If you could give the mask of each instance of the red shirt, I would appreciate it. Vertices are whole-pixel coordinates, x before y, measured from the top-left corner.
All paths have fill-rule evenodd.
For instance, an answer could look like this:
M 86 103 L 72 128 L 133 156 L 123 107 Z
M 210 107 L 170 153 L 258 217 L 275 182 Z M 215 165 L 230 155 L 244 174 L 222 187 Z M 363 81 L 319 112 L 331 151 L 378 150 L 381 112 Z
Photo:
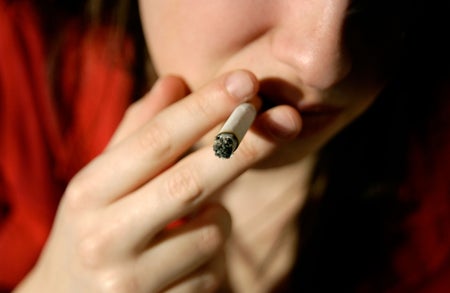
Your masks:
M 103 149 L 119 122 L 130 99 L 133 83 L 129 69 L 133 61 L 132 50 L 129 42 L 114 49 L 106 39 L 113 40 L 114 35 L 105 28 L 98 28 L 82 32 L 76 24 L 69 25 L 63 39 L 61 61 L 53 78 L 49 78 L 49 49 L 45 45 L 39 18 L 29 1 L 10 1 L 0 0 L 0 276 L 0 289 L 11 288 L 28 272 L 35 262 L 50 230 L 59 200 L 68 181 L 78 170 Z M 61 87 L 58 95 L 53 92 L 50 80 L 57 80 Z

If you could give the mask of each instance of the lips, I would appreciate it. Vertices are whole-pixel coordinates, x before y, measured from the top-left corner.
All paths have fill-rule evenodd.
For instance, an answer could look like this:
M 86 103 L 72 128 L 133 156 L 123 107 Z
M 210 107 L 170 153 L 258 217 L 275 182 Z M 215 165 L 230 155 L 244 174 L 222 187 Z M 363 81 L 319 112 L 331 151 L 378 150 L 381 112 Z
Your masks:
M 302 119 L 303 125 L 302 130 L 300 136 L 305 137 L 318 133 L 322 131 L 333 123 L 338 117 L 342 111 L 342 109 L 336 107 L 323 105 L 311 105 L 300 108 L 300 112 Z
M 333 123 L 343 111 L 342 107 L 331 105 L 324 102 L 309 102 L 305 99 L 303 94 L 299 89 L 284 81 L 275 79 L 261 81 L 259 95 L 263 102 L 262 110 L 266 110 L 281 105 L 289 105 L 296 109 L 300 113 L 302 120 L 302 130 L 299 137 L 308 137 L 312 135 L 317 134 L 322 131 Z

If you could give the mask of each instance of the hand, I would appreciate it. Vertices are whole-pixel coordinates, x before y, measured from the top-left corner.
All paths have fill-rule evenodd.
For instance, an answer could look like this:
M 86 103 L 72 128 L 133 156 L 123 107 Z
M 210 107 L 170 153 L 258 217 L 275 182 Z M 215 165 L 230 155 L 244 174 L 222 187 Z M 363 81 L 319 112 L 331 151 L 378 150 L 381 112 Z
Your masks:
M 51 234 L 37 265 L 18 290 L 35 292 L 211 292 L 220 285 L 225 273 L 222 247 L 230 231 L 231 221 L 228 212 L 219 204 L 205 204 L 206 199 L 221 187 L 229 182 L 274 150 L 278 142 L 273 136 L 269 138 L 260 131 L 251 131 L 244 140 L 232 160 L 221 160 L 214 157 L 211 146 L 205 146 L 186 156 L 182 157 L 190 147 L 210 130 L 224 120 L 238 104 L 250 99 L 257 93 L 257 79 L 249 72 L 239 71 L 233 81 L 240 80 L 245 84 L 235 84 L 227 88 L 230 74 L 221 77 L 186 97 L 187 87 L 178 77 L 168 77 L 160 80 L 146 97 L 131 106 L 106 151 L 78 173 L 70 183 L 61 202 Z M 292 133 L 299 131 L 299 116 L 292 110 L 287 108 L 277 110 L 282 111 L 296 123 L 291 125 Z M 269 114 L 261 115 L 259 125 L 266 123 L 282 123 L 287 119 L 275 119 L 281 116 Z M 180 218 L 186 219 L 184 224 L 171 229 L 166 229 L 168 224 Z

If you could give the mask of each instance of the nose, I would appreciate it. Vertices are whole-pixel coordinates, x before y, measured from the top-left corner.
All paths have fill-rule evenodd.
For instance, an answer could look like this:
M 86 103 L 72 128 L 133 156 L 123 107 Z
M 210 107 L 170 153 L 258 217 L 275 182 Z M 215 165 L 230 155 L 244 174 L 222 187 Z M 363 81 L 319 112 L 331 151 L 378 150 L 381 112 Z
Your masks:
M 346 1 L 326 0 L 317 0 L 315 1 L 305 1 L 312 3 L 301 7 L 286 7 L 282 14 L 284 15 L 279 21 L 277 26 L 274 28 L 271 43 L 272 52 L 276 59 L 294 69 L 298 77 L 302 83 L 313 88 L 324 89 L 331 87 L 347 76 L 351 69 L 352 65 L 348 54 L 345 49 L 343 41 L 343 30 L 347 7 Z

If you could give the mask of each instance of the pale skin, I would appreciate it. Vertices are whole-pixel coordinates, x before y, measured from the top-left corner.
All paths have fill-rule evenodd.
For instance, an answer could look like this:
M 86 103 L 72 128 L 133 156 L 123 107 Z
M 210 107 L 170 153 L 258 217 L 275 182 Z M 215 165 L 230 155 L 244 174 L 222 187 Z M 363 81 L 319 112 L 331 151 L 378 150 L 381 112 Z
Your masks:
M 376 78 L 371 63 L 355 66 L 342 38 L 349 2 L 345 0 L 294 1 L 242 0 L 237 1 L 221 0 L 153 0 L 140 2 L 144 29 L 155 67 L 161 78 L 149 93 L 130 107 L 105 152 L 80 171 L 70 183 L 61 202 L 51 235 L 36 266 L 18 288 L 16 292 L 213 292 L 226 285 L 237 292 L 265 292 L 282 278 L 291 268 L 298 238 L 294 221 L 301 208 L 308 190 L 308 182 L 317 151 L 334 135 L 368 108 L 384 84 Z M 216 130 L 238 104 L 248 101 L 264 105 L 265 99 L 259 90 L 263 80 L 276 78 L 292 85 L 301 95 L 280 101 L 260 115 L 230 161 L 215 158 L 211 147 Z M 318 129 L 311 127 L 317 122 L 315 116 L 324 106 L 339 110 L 331 122 Z M 171 229 L 164 229 L 170 222 L 188 216 L 184 224 Z M 281 239 L 276 252 L 268 258 L 275 239 Z M 309 105 L 316 106 L 314 115 L 307 111 Z

